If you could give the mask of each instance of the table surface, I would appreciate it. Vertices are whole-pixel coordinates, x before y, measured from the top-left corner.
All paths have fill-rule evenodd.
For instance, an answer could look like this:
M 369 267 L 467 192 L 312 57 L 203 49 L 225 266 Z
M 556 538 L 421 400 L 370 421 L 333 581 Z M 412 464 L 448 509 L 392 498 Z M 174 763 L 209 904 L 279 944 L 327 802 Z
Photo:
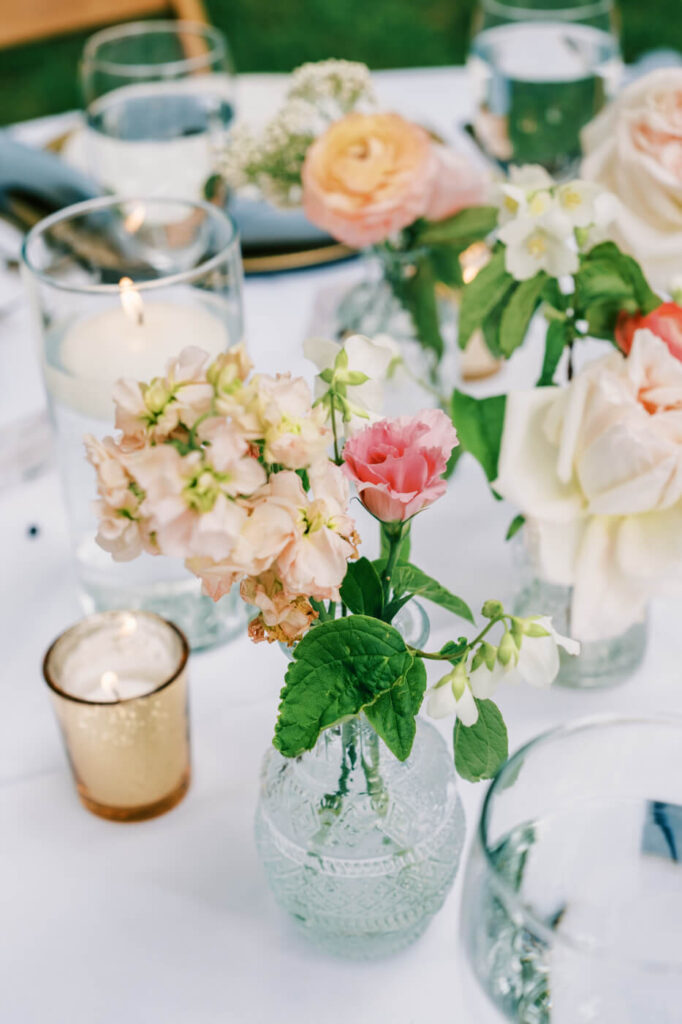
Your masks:
M 306 944 L 271 900 L 251 834 L 260 759 L 271 738 L 284 665 L 280 651 L 241 638 L 227 646 L 191 657 L 193 780 L 189 795 L 172 813 L 150 822 L 128 826 L 105 822 L 85 812 L 77 802 L 40 672 L 41 655 L 55 635 L 80 616 L 58 481 L 52 470 L 0 494 L 0 627 L 4 705 L 0 721 L 0 921 L 0 1018 L 8 1024 L 43 1024 L 51 1019 L 76 1024 L 187 1024 L 293 1022 L 425 1024 L 484 1020 L 468 1008 L 457 934 L 462 871 L 441 913 L 414 947 L 390 959 L 372 963 L 339 963 Z M 510 553 L 502 538 L 514 511 L 491 497 L 478 466 L 464 458 L 447 494 L 414 529 L 414 560 L 476 606 L 490 596 L 510 597 L 515 586 Z M 587 694 L 555 688 L 545 692 L 516 687 L 500 695 L 513 747 L 553 725 L 599 712 L 682 711 L 680 601 L 653 604 L 648 654 L 638 673 L 617 689 Z M 318 291 L 360 279 L 361 267 L 355 263 L 315 271 L 247 280 L 245 288 L 247 339 L 256 365 L 311 375 L 301 349 Z M 468 85 L 461 68 L 378 73 L 381 102 L 433 125 L 464 148 L 470 143 L 455 129 L 468 115 Z M 4 419 L 44 404 L 27 312 L 23 304 L 0 320 L 0 408 Z M 530 344 L 485 388 L 495 391 L 531 383 L 541 357 L 538 345 Z M 242 110 L 264 110 L 281 88 L 281 75 L 241 78 Z M 17 136 L 39 145 L 71 123 L 71 116 L 16 126 Z M 471 835 L 485 787 L 460 784 Z M 446 639 L 447 615 L 434 608 L 431 629 L 436 642 Z M 37 537 L 28 537 L 29 525 L 40 528 Z M 23 346 L 6 344 L 19 333 Z

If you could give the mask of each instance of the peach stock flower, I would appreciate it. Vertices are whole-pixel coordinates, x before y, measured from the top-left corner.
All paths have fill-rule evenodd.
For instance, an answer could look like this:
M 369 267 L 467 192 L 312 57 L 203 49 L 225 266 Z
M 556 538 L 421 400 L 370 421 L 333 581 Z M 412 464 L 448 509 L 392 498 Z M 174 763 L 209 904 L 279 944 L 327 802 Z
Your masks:
M 290 645 L 303 636 L 317 616 L 308 598 L 302 595 L 289 595 L 274 571 L 269 571 L 257 577 L 248 577 L 241 582 L 240 595 L 245 602 L 260 609 L 260 613 L 249 624 L 249 636 L 255 642 L 266 640 L 270 643 L 277 641 Z
M 673 302 L 668 302 L 662 304 L 648 315 L 620 313 L 617 322 L 615 332 L 615 339 L 620 349 L 627 355 L 630 351 L 635 333 L 641 329 L 647 329 L 663 340 L 671 353 L 677 360 L 682 360 L 682 307 Z
M 405 521 L 432 503 L 446 491 L 446 483 L 443 477 L 451 452 L 458 442 L 456 432 L 449 418 L 440 410 L 425 410 L 415 416 L 378 421 L 357 434 L 347 442 L 344 451 L 344 469 L 347 476 L 355 482 L 361 501 L 376 518 L 384 522 Z
M 551 583 L 573 587 L 571 618 L 573 636 L 583 640 L 598 640 L 617 635 L 642 618 L 649 598 L 662 593 L 679 593 L 682 589 L 682 364 L 672 356 L 664 343 L 648 330 L 638 330 L 627 358 L 616 351 L 587 365 L 566 388 L 542 388 L 508 394 L 498 476 L 493 488 L 524 512 L 528 537 L 540 576 Z
M 302 172 L 304 213 L 312 222 L 346 244 L 359 248 L 381 242 L 424 215 L 430 199 L 438 166 L 433 143 L 425 130 L 395 114 L 365 114 L 353 113 L 333 123 L 308 149 Z

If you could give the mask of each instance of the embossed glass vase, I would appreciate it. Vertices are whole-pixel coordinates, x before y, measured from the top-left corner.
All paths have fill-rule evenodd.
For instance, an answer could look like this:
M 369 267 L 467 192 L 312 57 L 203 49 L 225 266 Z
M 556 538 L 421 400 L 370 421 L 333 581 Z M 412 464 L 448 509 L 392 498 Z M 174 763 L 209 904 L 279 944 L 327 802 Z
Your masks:
M 581 689 L 607 688 L 626 681 L 641 664 L 646 650 L 648 621 L 646 617 L 618 635 L 590 641 L 581 641 L 581 653 L 574 657 L 560 649 L 560 670 L 556 680 L 557 685 Z M 542 614 L 551 616 L 554 629 L 566 636 L 572 636 L 571 623 L 571 605 L 573 588 L 547 581 L 540 575 L 532 530 L 527 522 L 514 539 L 515 557 L 519 586 L 514 603 L 515 615 Z
M 393 953 L 417 939 L 441 906 L 453 882 L 460 858 L 465 834 L 464 814 L 456 786 L 452 756 L 440 734 L 429 724 L 418 719 L 415 742 L 409 758 L 401 763 L 386 747 L 364 717 L 358 717 L 323 732 L 315 748 L 296 759 L 286 759 L 273 748 L 265 755 L 256 823 L 257 845 L 274 898 L 316 945 L 336 955 L 362 959 Z

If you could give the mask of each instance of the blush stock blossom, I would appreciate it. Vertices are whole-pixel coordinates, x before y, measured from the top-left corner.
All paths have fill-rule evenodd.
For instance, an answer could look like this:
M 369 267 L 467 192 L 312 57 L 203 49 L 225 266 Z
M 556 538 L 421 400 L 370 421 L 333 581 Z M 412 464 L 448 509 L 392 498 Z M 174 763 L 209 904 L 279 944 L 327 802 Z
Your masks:
M 296 628 L 306 629 L 314 617 L 309 599 L 336 599 L 349 559 L 357 556 L 357 533 L 348 511 L 348 486 L 340 469 L 327 459 L 331 435 L 323 407 L 314 406 L 307 383 L 288 374 L 250 376 L 252 367 L 242 346 L 236 346 L 208 365 L 208 357 L 198 349 L 188 348 L 168 364 L 166 375 L 145 385 L 123 380 L 116 387 L 116 422 L 121 432 L 119 438 L 86 439 L 86 452 L 98 475 L 99 543 L 118 560 L 132 559 L 142 552 L 184 558 L 189 569 L 199 576 L 207 593 L 217 600 L 241 579 L 262 612 L 252 632 L 253 637 L 293 641 Z M 297 471 L 307 472 L 306 490 Z

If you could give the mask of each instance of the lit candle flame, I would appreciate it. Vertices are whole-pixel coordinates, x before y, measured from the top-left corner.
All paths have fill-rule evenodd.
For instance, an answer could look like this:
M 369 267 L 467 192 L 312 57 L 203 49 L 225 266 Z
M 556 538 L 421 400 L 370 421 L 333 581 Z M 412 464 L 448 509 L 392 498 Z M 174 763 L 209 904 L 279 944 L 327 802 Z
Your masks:
M 125 230 L 132 234 L 137 232 L 144 222 L 146 214 L 145 207 L 140 203 L 135 205 L 127 216 L 125 217 L 123 222 Z
M 120 636 L 129 636 L 136 632 L 137 628 L 137 621 L 133 615 L 129 613 L 124 613 L 121 617 Z
M 128 277 L 122 277 L 119 282 L 120 295 L 121 301 L 125 314 L 133 320 L 140 326 L 144 323 L 144 305 L 141 297 L 132 280 Z
M 120 699 L 117 687 L 118 681 L 118 676 L 116 672 L 112 671 L 106 671 L 101 675 L 100 684 L 104 692 L 112 697 L 116 700 Z

